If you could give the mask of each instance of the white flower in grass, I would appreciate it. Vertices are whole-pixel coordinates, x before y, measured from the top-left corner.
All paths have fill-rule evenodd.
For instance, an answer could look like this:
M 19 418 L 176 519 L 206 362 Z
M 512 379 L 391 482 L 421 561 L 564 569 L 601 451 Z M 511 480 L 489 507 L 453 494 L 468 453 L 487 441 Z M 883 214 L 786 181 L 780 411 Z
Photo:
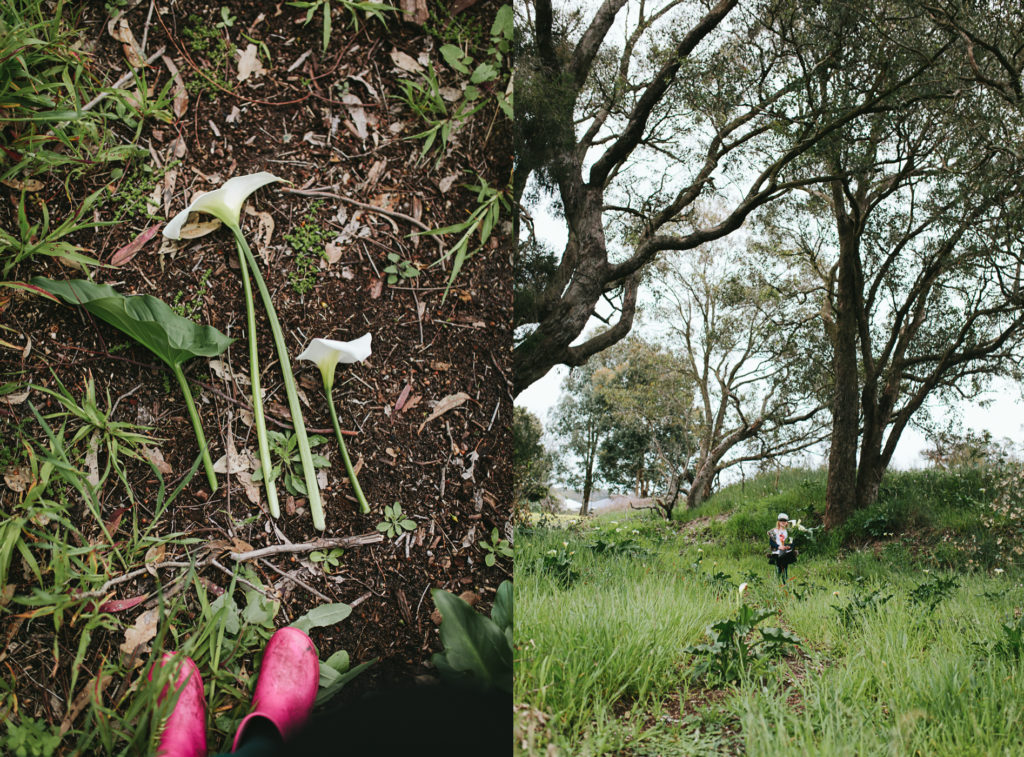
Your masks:
M 996 568 L 993 572 L 996 574 L 1000 574 L 1004 573 L 1004 569 L 1000 568 Z
M 170 239 L 180 239 L 181 230 L 190 214 L 194 212 L 213 215 L 229 226 L 238 226 L 242 207 L 249 195 L 261 187 L 271 183 L 285 180 L 268 172 L 260 172 L 231 178 L 218 189 L 201 194 L 193 199 L 191 203 L 171 220 L 163 229 L 163 235 Z
M 740 594 L 741 597 L 748 587 L 748 583 L 744 582 L 739 585 L 738 590 L 739 596 Z
M 306 360 L 316 363 L 320 370 L 325 386 L 329 392 L 333 385 L 335 370 L 338 363 L 344 363 L 348 364 L 364 361 L 371 353 L 371 333 L 366 333 L 360 338 L 350 341 L 342 341 L 317 338 L 313 339 L 307 347 L 296 359 L 301 360 Z

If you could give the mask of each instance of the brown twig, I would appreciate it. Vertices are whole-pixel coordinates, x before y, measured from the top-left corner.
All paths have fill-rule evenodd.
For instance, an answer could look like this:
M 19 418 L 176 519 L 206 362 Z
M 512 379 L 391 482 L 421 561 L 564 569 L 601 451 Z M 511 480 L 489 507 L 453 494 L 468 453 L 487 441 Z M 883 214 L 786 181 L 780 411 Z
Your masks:
M 361 535 L 345 537 L 319 539 L 313 542 L 274 545 L 246 552 L 236 553 L 231 553 L 231 558 L 237 562 L 252 560 L 277 554 L 304 553 L 320 549 L 342 547 L 349 548 L 383 542 L 383 535 L 377 532 L 372 532 Z

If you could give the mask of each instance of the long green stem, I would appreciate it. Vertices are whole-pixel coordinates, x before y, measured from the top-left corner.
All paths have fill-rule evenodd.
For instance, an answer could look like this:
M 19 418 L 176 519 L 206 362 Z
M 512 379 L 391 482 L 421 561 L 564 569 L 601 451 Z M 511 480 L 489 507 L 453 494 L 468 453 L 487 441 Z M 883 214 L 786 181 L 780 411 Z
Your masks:
M 211 494 L 217 490 L 217 482 L 204 433 L 191 391 L 180 365 L 171 365 L 172 370 L 184 395 L 187 408 L 199 446 L 206 474 L 211 490 Z
M 254 302 L 246 257 L 240 253 L 239 264 L 246 302 L 247 332 L 249 345 L 250 373 L 253 402 L 253 415 L 263 480 L 270 514 L 275 518 L 280 517 L 280 508 L 274 480 L 261 392 Z
M 318 530 L 323 531 L 326 526 L 319 488 L 291 366 L 281 327 L 269 292 L 253 255 L 237 224 L 226 224 L 235 235 L 237 244 L 248 263 L 265 307 L 284 381 L 286 395 L 295 430 L 314 527 Z
M 330 387 L 325 383 L 324 387 L 327 396 L 331 419 L 340 447 L 344 464 L 350 482 L 358 501 L 361 513 L 366 514 L 370 512 L 369 506 L 356 477 L 339 424 Z

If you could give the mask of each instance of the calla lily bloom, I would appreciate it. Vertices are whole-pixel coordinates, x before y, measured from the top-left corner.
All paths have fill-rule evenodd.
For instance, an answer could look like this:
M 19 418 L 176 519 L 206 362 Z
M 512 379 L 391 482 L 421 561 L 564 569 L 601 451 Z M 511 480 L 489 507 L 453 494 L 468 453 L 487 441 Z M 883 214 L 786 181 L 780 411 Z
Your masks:
M 315 338 L 297 359 L 310 361 L 316 363 L 320 370 L 329 407 L 332 423 L 338 440 L 347 474 L 358 501 L 361 513 L 369 513 L 370 509 L 356 477 L 344 440 L 331 394 L 333 386 L 336 367 L 338 363 L 352 363 L 364 361 L 371 353 L 371 334 L 367 333 L 358 339 L 349 342 Z
M 260 172 L 231 178 L 218 189 L 197 195 L 188 206 L 174 217 L 163 229 L 163 235 L 170 239 L 180 239 L 181 230 L 191 213 L 206 213 L 216 217 L 228 226 L 238 226 L 243 205 L 249 196 L 258 189 L 268 184 L 284 180 L 268 172 Z
M 166 238 L 178 239 L 189 214 L 193 212 L 207 213 L 220 219 L 234 234 L 239 254 L 239 264 L 245 293 L 250 356 L 250 377 L 253 396 L 253 412 L 260 459 L 271 517 L 280 517 L 279 504 L 273 480 L 268 441 L 260 388 L 255 316 L 249 271 L 255 280 L 266 311 L 283 376 L 285 391 L 294 426 L 314 527 L 321 531 L 326 528 L 318 483 L 283 333 L 268 289 L 259 270 L 256 260 L 239 227 L 241 210 L 250 194 L 268 184 L 283 180 L 267 171 L 230 179 L 219 189 L 198 196 L 164 228 L 163 233 Z

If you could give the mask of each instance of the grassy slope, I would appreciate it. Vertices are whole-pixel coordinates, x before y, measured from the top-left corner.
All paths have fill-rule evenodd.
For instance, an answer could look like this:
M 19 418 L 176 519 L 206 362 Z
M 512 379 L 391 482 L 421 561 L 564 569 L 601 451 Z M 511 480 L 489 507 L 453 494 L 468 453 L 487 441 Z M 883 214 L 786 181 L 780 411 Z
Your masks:
M 980 481 L 972 474 L 907 473 L 888 479 L 881 504 L 859 516 L 848 534 L 833 536 L 804 551 L 786 590 L 777 585 L 764 558 L 764 533 L 780 509 L 817 523 L 824 485 L 820 474 L 789 472 L 725 490 L 693 515 L 723 518 L 669 525 L 639 515 L 602 517 L 575 528 L 522 530 L 518 536 L 516 560 L 516 652 L 517 753 L 543 754 L 552 743 L 568 754 L 773 754 L 782 748 L 800 754 L 1003 754 L 1024 752 L 1024 681 L 1016 660 L 987 652 L 1024 603 L 1018 568 L 996 573 L 995 535 L 978 525 Z M 704 640 L 704 627 L 735 612 L 739 582 L 748 581 L 747 602 L 781 612 L 765 625 L 782 625 L 804 639 L 803 652 L 765 666 L 763 677 L 709 691 L 686 675 L 694 660 L 681 648 Z M 950 565 L 976 569 L 958 574 L 959 586 L 931 612 L 912 601 L 909 592 Z M 836 609 L 878 588 L 893 598 L 844 626 Z M 566 589 L 542 563 L 551 549 L 580 576 Z M 599 539 L 612 543 L 630 539 L 647 551 L 642 555 L 614 556 L 589 549 Z M 838 550 L 842 538 L 852 547 Z M 710 579 L 720 571 L 730 578 Z

